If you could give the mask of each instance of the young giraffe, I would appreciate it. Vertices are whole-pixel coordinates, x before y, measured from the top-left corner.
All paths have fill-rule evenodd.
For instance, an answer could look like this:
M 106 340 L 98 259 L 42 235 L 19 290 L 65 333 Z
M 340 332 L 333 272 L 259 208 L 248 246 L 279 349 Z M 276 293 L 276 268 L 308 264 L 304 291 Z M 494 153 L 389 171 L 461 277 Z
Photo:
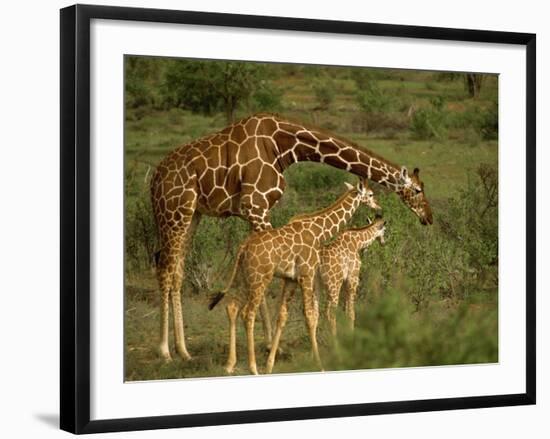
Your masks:
M 346 314 L 352 330 L 354 328 L 355 316 L 355 301 L 361 265 L 361 252 L 378 239 L 384 246 L 385 221 L 378 217 L 374 222 L 364 227 L 349 229 L 343 232 L 331 243 L 321 248 L 319 270 L 321 279 L 328 293 L 328 301 L 326 311 L 332 334 L 336 337 L 336 326 L 335 311 L 338 305 L 340 291 L 343 284 L 345 290 L 344 301 Z
M 202 138 L 175 150 L 161 161 L 151 179 L 151 200 L 160 238 L 160 251 L 157 268 L 157 277 L 162 295 L 161 306 L 161 332 L 160 353 L 167 360 L 171 359 L 168 341 L 170 299 L 172 303 L 176 350 L 183 359 L 190 359 L 185 342 L 180 291 L 183 280 L 185 259 L 189 241 L 203 214 L 220 217 L 239 216 L 251 223 L 253 230 L 258 231 L 271 228 L 268 213 L 280 198 L 285 188 L 284 171 L 294 163 L 301 161 L 321 162 L 379 183 L 396 192 L 407 206 L 419 217 L 422 224 L 432 224 L 432 213 L 428 202 L 424 196 L 420 180 L 409 175 L 406 168 L 397 166 L 349 141 L 322 130 L 287 120 L 277 115 L 261 113 L 241 120 L 219 132 Z
M 347 183 L 348 189 L 333 205 L 316 213 L 301 215 L 294 218 L 287 224 L 279 228 L 266 230 L 252 234 L 240 247 L 231 278 L 225 290 L 218 294 L 212 301 L 209 308 L 212 309 L 224 296 L 231 287 L 238 270 L 244 279 L 245 297 L 243 308 L 239 294 L 232 296 L 226 308 L 229 319 L 230 335 L 229 355 L 226 369 L 228 373 L 233 373 L 236 362 L 236 321 L 240 308 L 245 324 L 248 343 L 248 360 L 250 372 L 258 375 L 256 363 L 253 332 L 256 312 L 264 297 L 264 292 L 274 276 L 282 277 L 285 281 L 280 313 L 284 313 L 296 282 L 300 285 L 302 292 L 304 313 L 312 346 L 313 355 L 322 369 L 317 345 L 316 332 L 318 321 L 318 301 L 313 288 L 319 262 L 319 252 L 322 243 L 336 234 L 349 220 L 360 204 L 365 204 L 374 209 L 380 209 L 374 198 L 373 192 L 366 185 L 363 178 L 355 188 Z M 268 360 L 266 371 L 270 373 L 273 366 L 284 322 L 279 318 Z

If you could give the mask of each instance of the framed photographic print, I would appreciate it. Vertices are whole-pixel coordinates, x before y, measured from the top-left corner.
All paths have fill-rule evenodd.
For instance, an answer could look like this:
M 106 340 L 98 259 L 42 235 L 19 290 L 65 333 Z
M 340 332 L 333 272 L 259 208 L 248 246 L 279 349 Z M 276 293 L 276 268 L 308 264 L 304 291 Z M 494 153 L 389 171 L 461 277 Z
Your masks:
M 61 429 L 85 433 L 535 404 L 535 34 L 163 10 L 78 5 L 61 9 Z

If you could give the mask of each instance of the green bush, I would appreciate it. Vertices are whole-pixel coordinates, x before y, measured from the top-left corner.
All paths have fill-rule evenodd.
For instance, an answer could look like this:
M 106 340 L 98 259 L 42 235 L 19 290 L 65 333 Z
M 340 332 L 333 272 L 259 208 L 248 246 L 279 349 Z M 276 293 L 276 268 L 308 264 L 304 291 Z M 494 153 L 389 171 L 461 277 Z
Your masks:
M 152 267 L 154 263 L 154 253 L 158 250 L 157 237 L 157 229 L 151 207 L 148 198 L 144 197 L 137 197 L 131 202 L 126 201 L 125 224 L 125 239 L 126 271 L 139 271 L 148 267 Z
M 132 76 L 128 76 L 125 85 L 125 109 L 131 109 L 143 106 L 150 104 L 152 100 L 151 96 L 149 92 L 149 88 L 141 81 Z
M 151 87 L 151 83 L 159 70 L 159 65 L 156 60 L 143 57 L 132 57 L 130 56 L 125 58 L 125 108 L 130 109 L 145 106 L 150 106 L 154 100 L 154 94 Z
M 376 368 L 424 366 L 481 363 L 489 363 L 498 361 L 498 320 L 496 307 L 476 313 L 466 305 L 450 308 L 434 307 L 424 313 L 416 313 L 404 294 L 390 289 L 375 301 L 358 309 L 355 332 L 341 331 L 334 351 L 329 351 L 324 358 L 326 370 L 346 370 Z
M 389 114 L 393 106 L 394 100 L 390 95 L 384 92 L 372 78 L 372 74 L 356 75 L 355 79 L 358 90 L 355 95 L 355 99 L 362 113 L 359 120 L 362 127 L 362 131 L 373 131 L 386 128 L 395 129 L 403 128 L 401 122 L 395 114 Z
M 357 90 L 360 91 L 366 89 L 370 83 L 374 80 L 374 75 L 372 70 L 364 68 L 359 68 L 351 70 L 351 78 L 355 83 Z
M 404 81 L 403 71 L 399 70 L 376 68 L 361 67 L 359 68 L 352 68 L 349 76 L 355 83 L 358 90 L 362 90 L 368 87 L 368 83 L 374 81 L 374 82 L 382 80 L 393 81 Z
M 424 309 L 432 303 L 444 299 L 457 300 L 470 299 L 494 290 L 498 283 L 498 181 L 495 168 L 487 165 L 481 165 L 466 188 L 460 191 L 459 196 L 447 200 L 444 205 L 434 206 L 434 225 L 430 227 L 420 227 L 417 220 L 394 194 L 376 194 L 381 205 L 387 222 L 385 246 L 373 245 L 369 248 L 362 268 L 366 281 L 360 285 L 359 295 L 383 295 L 388 288 L 396 288 L 406 295 L 417 310 Z M 360 226 L 365 224 L 364 214 L 354 215 L 352 226 Z
M 431 106 L 427 108 L 422 108 L 416 111 L 413 115 L 410 128 L 415 138 L 421 140 L 433 139 L 442 140 L 447 137 L 448 115 L 444 107 L 444 100 L 442 97 L 438 97 L 431 100 Z
M 480 129 L 483 138 L 487 140 L 498 140 L 498 129 L 499 125 L 498 116 L 498 105 L 495 101 L 489 109 L 484 112 Z
M 281 90 L 273 86 L 265 80 L 262 80 L 257 90 L 255 90 L 252 96 L 252 105 L 253 107 L 252 112 L 261 111 L 268 111 L 272 112 L 279 111 L 282 107 L 282 96 L 283 94 Z
M 312 89 L 314 93 L 320 109 L 327 110 L 335 100 L 336 92 L 336 85 L 333 79 L 328 76 L 322 76 L 314 80 L 312 84 Z
M 485 164 L 481 164 L 478 168 L 474 180 L 470 180 L 467 186 L 459 191 L 459 197 L 449 199 L 447 212 L 442 219 L 443 229 L 446 236 L 461 243 L 466 255 L 468 265 L 479 272 L 491 267 L 496 268 L 498 261 L 498 172 L 496 167 Z
M 451 72 L 438 72 L 433 75 L 433 77 L 436 81 L 441 82 L 451 82 L 456 81 L 462 78 L 463 74 L 459 73 Z
M 174 60 L 167 66 L 162 86 L 163 95 L 167 105 L 175 106 L 208 115 L 218 111 L 223 111 L 228 122 L 232 122 L 239 107 L 250 99 L 254 92 L 263 87 L 265 90 L 268 86 L 265 81 L 266 71 L 265 64 L 231 61 L 204 61 Z
M 381 113 L 389 111 L 392 104 L 392 100 L 390 96 L 383 92 L 375 81 L 369 81 L 363 88 L 359 90 L 356 96 L 356 100 L 361 110 L 367 113 Z
M 186 258 L 185 273 L 185 281 L 187 286 L 191 287 L 191 291 L 195 294 L 204 294 L 219 288 L 223 288 L 234 263 L 234 257 L 239 246 L 250 232 L 248 223 L 236 217 L 232 217 L 222 220 L 218 218 L 204 216 L 195 232 Z

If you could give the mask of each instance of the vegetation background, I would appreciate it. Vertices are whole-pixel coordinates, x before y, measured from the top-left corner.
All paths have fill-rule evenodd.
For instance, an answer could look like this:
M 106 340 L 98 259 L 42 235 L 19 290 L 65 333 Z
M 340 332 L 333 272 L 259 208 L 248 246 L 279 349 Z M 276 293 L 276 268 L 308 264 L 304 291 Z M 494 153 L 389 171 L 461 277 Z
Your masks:
M 411 169 L 418 166 L 434 213 L 434 226 L 424 228 L 396 196 L 372 184 L 388 222 L 386 246 L 373 245 L 363 257 L 356 330 L 351 334 L 341 325 L 337 344 L 332 343 L 324 317 L 321 321 L 319 336 L 322 357 L 328 370 L 342 370 L 497 362 L 498 352 L 498 76 L 492 75 L 360 68 L 126 57 L 125 62 L 125 347 L 125 380 L 142 380 L 223 375 L 227 349 L 227 319 L 222 305 L 209 312 L 206 308 L 210 294 L 225 285 L 237 246 L 249 233 L 248 224 L 239 218 L 220 219 L 204 217 L 195 235 L 187 261 L 183 297 L 186 334 L 193 361 L 164 363 L 157 355 L 160 319 L 153 253 L 159 248 L 149 198 L 149 178 L 156 164 L 173 148 L 225 127 L 230 122 L 258 111 L 273 111 L 328 129 Z M 287 189 L 281 201 L 272 211 L 273 226 L 283 225 L 292 215 L 328 206 L 344 191 L 343 181 L 355 182 L 357 177 L 325 165 L 301 162 L 286 170 Z M 283 336 L 282 352 L 275 366 L 275 372 L 315 371 L 298 294 Z M 247 374 L 244 331 L 239 327 L 238 374 Z M 280 282 L 274 280 L 267 298 L 273 317 L 276 313 Z M 257 350 L 260 365 L 264 363 L 263 332 L 258 321 Z M 365 225 L 367 211 L 361 210 L 353 218 L 353 225 Z M 322 313 L 325 295 L 321 291 Z

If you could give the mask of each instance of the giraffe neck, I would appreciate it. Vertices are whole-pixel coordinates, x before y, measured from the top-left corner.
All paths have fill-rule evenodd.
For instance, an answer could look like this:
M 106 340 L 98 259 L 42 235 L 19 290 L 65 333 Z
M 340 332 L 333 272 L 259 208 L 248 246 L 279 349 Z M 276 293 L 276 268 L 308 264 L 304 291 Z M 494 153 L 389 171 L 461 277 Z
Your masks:
M 352 241 L 357 252 L 366 249 L 371 243 L 375 241 L 376 237 L 376 229 L 373 224 L 368 226 L 361 229 L 353 230 L 349 232 L 354 234 Z
M 288 121 L 271 114 L 271 122 L 275 122 L 277 128 L 273 135 L 273 139 L 278 149 L 278 162 L 282 171 L 295 162 L 310 161 L 325 163 L 334 167 L 345 170 L 385 186 L 391 190 L 396 192 L 402 189 L 402 184 L 400 178 L 400 167 L 371 152 L 361 148 L 349 140 L 343 139 L 323 130 Z
M 297 220 L 312 222 L 318 226 L 319 232 L 315 238 L 321 243 L 335 236 L 345 225 L 349 221 L 360 204 L 360 195 L 355 189 L 347 192 L 329 207 L 318 212 L 311 214 L 302 215 L 291 220 L 293 222 Z

